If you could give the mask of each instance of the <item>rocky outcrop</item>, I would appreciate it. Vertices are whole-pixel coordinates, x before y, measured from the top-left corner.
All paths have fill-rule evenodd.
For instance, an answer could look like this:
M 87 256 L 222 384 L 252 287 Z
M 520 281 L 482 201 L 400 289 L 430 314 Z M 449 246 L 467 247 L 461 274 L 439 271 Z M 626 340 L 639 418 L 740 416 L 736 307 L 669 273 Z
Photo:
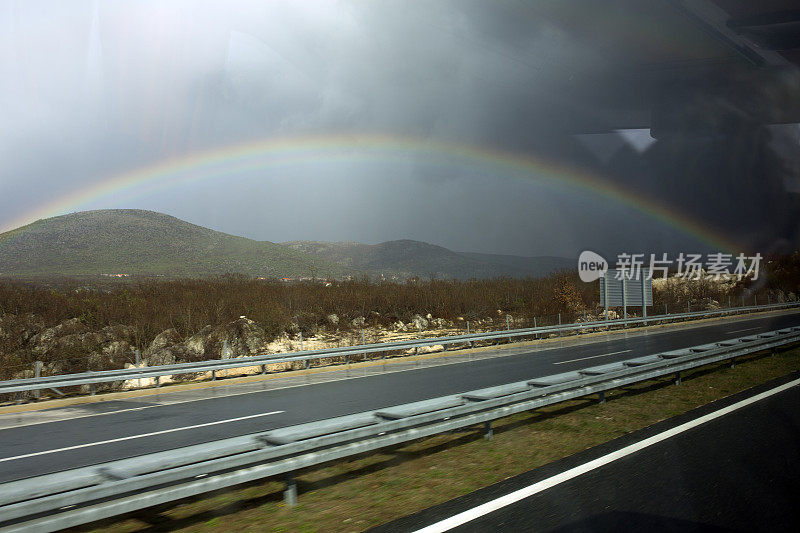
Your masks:
M 178 343 L 181 342 L 181 338 L 176 329 L 170 328 L 158 334 L 151 343 L 145 352 L 147 354 L 154 353 L 160 350 Z
M 11 361 L 18 368 L 11 377 L 28 377 L 28 366 L 32 366 L 34 361 L 44 361 L 42 371 L 44 375 L 120 368 L 128 361 L 133 359 L 136 332 L 133 327 L 124 325 L 108 326 L 100 330 L 93 331 L 79 318 L 68 319 L 52 327 L 46 327 L 42 319 L 32 314 L 22 316 L 6 315 L 0 317 L 0 350 L 7 365 Z
M 244 317 L 215 328 L 209 324 L 183 342 L 175 329 L 169 329 L 158 334 L 143 355 L 143 362 L 150 366 L 169 364 L 180 362 L 226 357 L 238 357 L 255 354 L 261 350 L 268 339 L 264 329 L 253 321 Z M 227 345 L 227 354 L 223 353 Z
M 266 331 L 252 320 L 242 317 L 237 320 L 214 329 L 210 338 L 212 348 L 218 353 L 222 353 L 224 343 L 227 343 L 228 353 L 229 357 L 237 357 L 251 355 L 259 351 L 267 340 Z
M 617 320 L 619 317 L 618 313 L 615 310 L 611 309 L 608 312 L 608 319 L 611 320 Z M 604 310 L 600 312 L 599 316 L 601 320 L 605 320 L 606 318 L 606 311 Z
M 66 338 L 71 338 L 65 343 L 70 344 L 74 344 L 81 334 L 86 332 L 88 328 L 81 322 L 79 318 L 71 318 L 53 327 L 48 328 L 32 337 L 29 342 L 36 354 L 44 354 L 52 350 L 58 342 Z
M 418 314 L 412 317 L 412 322 L 415 328 L 419 329 L 423 329 L 423 330 L 427 328 L 429 324 L 428 319 L 425 318 Z
M 446 320 L 442 318 L 435 318 L 431 320 L 430 319 L 430 324 L 437 328 L 442 328 L 451 327 L 452 325 L 451 323 Z
M 188 351 L 197 355 L 206 355 L 210 348 L 209 343 L 213 330 L 211 326 L 207 325 L 199 331 L 190 337 L 185 341 L 184 345 Z
M 181 344 L 181 337 L 173 327 L 158 334 L 142 354 L 142 364 L 145 366 L 156 366 L 173 364 L 179 361 L 191 360 L 185 357 L 197 354 L 190 353 L 185 346 Z
M 120 325 L 116 326 L 109 326 L 99 331 L 87 331 L 80 333 L 72 333 L 55 337 L 49 337 L 50 332 L 65 324 L 61 324 L 55 328 L 48 329 L 39 340 L 34 338 L 33 353 L 39 355 L 44 355 L 52 352 L 69 355 L 84 353 L 90 356 L 95 352 L 104 354 L 108 357 L 131 353 L 133 350 L 132 345 L 135 341 L 135 331 L 133 327 Z M 76 330 L 86 330 L 85 326 L 70 325 L 69 327 L 61 329 L 57 334 Z

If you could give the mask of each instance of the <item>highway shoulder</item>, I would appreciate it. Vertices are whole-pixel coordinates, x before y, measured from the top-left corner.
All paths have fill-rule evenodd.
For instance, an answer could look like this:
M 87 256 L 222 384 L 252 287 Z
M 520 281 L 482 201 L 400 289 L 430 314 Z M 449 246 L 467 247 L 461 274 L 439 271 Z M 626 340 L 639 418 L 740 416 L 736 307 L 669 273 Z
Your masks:
M 412 531 L 440 524 L 444 527 L 431 527 L 430 531 L 447 531 L 442 522 L 463 513 L 470 513 L 480 506 L 488 507 L 494 502 L 532 486 L 555 479 L 559 483 L 558 478 L 569 472 L 647 440 L 708 417 L 738 404 L 786 386 L 800 379 L 800 371 L 787 375 L 679 415 L 626 435 L 463 496 L 374 528 L 373 532 Z M 647 515 L 633 516 L 629 513 L 616 513 L 612 510 L 601 519 L 590 522 L 555 523 L 546 521 L 540 512 L 536 529 L 591 530 L 610 530 L 620 525 L 619 520 L 628 520 L 631 525 L 635 524 L 660 529 L 691 529 L 692 522 L 666 518 L 654 521 L 658 517 Z M 513 516 L 506 518 L 496 517 L 504 511 L 498 510 L 493 521 L 484 514 L 476 513 L 475 519 L 464 523 L 458 530 L 479 530 L 488 527 L 516 528 L 529 517 L 520 517 L 520 509 L 508 512 Z M 598 501 L 604 497 L 600 492 L 586 497 Z M 719 442 L 720 450 L 726 450 L 731 441 Z M 562 507 L 576 506 L 576 501 L 564 501 Z M 711 524 L 706 524 L 713 530 L 727 530 Z M 521 499 L 513 502 L 509 506 L 520 505 Z M 796 485 L 793 490 L 800 494 L 800 485 Z M 579 475 L 572 478 L 568 476 L 563 479 L 574 481 Z M 768 450 L 767 454 L 775 454 L 779 450 Z M 795 395 L 797 387 L 789 389 Z M 603 520 L 607 522 L 608 528 L 603 527 Z M 714 480 L 707 480 L 710 485 L 714 485 Z M 794 428 L 796 439 L 800 437 Z M 781 461 L 792 461 L 790 457 Z M 732 483 L 727 478 L 724 483 Z

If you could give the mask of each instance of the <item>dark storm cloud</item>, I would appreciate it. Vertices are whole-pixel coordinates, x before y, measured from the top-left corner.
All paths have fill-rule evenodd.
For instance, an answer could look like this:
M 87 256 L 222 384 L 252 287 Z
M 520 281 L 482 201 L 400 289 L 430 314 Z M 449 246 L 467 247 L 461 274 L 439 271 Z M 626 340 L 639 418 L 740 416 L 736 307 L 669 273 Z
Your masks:
M 591 98 L 601 79 L 610 95 L 629 81 L 613 82 L 618 62 L 578 36 L 559 17 L 545 16 L 538 5 L 524 2 L 444 1 L 331 2 L 193 1 L 68 2 L 34 1 L 5 2 L 0 10 L 0 100 L 4 103 L 6 127 L 0 130 L 1 226 L 59 197 L 128 170 L 194 152 L 254 139 L 332 134 L 344 139 L 374 133 L 466 143 L 542 160 L 559 160 L 626 184 L 632 171 L 653 173 L 648 158 L 662 147 L 602 154 L 573 135 L 578 121 L 602 130 L 609 111 Z M 527 254 L 566 254 L 601 243 L 620 247 L 679 246 L 687 238 L 624 206 L 568 188 L 551 189 L 498 168 L 494 174 L 458 161 L 431 161 L 410 155 L 385 163 L 331 165 L 308 154 L 300 165 L 224 177 L 150 194 L 105 197 L 87 207 L 135 207 L 161 210 L 218 229 L 255 238 L 381 241 L 396 238 L 414 238 L 464 250 Z M 674 193 L 649 186 L 639 189 L 675 202 Z

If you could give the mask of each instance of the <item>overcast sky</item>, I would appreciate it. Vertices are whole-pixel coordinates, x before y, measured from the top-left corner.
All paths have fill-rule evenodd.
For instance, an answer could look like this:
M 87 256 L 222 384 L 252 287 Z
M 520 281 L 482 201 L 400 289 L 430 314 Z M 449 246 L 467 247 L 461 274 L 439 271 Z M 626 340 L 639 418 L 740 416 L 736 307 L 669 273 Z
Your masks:
M 157 182 L 58 208 L 62 211 L 107 208 L 142 208 L 164 212 L 207 227 L 260 240 L 350 240 L 371 243 L 403 238 L 422 240 L 458 250 L 527 255 L 576 255 L 583 248 L 626 250 L 701 247 L 702 243 L 650 216 L 591 191 L 553 183 L 553 171 L 482 165 L 457 154 L 428 155 L 402 146 L 376 154 L 362 143 L 376 135 L 414 140 L 415 146 L 444 142 L 505 152 L 515 160 L 555 161 L 604 175 L 625 155 L 623 169 L 640 168 L 630 162 L 653 148 L 648 129 L 600 135 L 571 135 L 552 127 L 565 115 L 597 113 L 573 95 L 589 90 L 599 71 L 613 70 L 614 61 L 562 25 L 539 18 L 516 2 L 427 1 L 151 1 L 4 1 L 0 3 L 0 228 L 25 219 L 62 198 L 139 169 L 247 142 L 296 140 L 316 135 L 338 139 L 337 148 L 320 150 L 307 143 L 292 159 L 247 170 L 219 167 L 209 178 L 189 181 L 165 173 Z M 797 148 L 797 127 L 781 138 L 788 153 Z M 579 87 L 566 97 L 562 87 Z

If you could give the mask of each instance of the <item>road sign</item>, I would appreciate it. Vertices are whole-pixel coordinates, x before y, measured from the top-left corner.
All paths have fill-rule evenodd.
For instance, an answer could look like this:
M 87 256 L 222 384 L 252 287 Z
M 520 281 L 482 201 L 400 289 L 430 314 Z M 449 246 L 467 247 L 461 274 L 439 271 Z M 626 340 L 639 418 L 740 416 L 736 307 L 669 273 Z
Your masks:
M 641 271 L 638 279 L 634 278 L 628 278 L 622 279 L 617 270 L 608 270 L 600 280 L 600 292 L 601 306 L 606 307 L 632 306 L 641 307 L 644 298 L 647 306 L 653 306 L 652 283 L 652 279 L 644 279 L 648 277 L 646 270 Z M 608 302 L 606 302 L 606 292 L 608 295 Z M 623 299 L 623 288 L 624 286 L 624 297 Z

